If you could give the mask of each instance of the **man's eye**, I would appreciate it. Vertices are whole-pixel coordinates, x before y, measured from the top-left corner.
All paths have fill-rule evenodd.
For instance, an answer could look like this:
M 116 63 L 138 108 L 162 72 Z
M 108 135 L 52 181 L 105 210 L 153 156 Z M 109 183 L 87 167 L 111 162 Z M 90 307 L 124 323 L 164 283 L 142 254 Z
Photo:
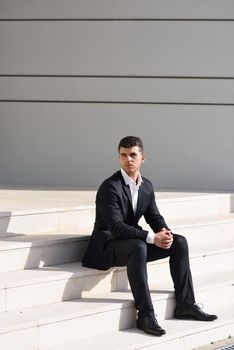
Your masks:
M 137 156 L 137 154 L 135 153 L 133 153 L 129 155 L 133 158 L 136 158 Z

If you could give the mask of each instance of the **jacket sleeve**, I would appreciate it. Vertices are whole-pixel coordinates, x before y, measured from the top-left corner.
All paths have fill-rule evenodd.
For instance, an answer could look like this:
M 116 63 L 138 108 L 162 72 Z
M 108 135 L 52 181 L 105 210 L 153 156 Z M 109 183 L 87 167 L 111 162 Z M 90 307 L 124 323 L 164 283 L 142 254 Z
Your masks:
M 123 213 L 123 204 L 121 200 L 120 194 L 116 187 L 109 183 L 103 183 L 98 191 L 96 200 L 96 204 L 98 215 L 101 219 L 101 222 L 106 226 L 103 229 L 107 228 L 111 233 L 114 238 L 124 239 L 135 238 L 146 240 L 147 235 L 148 231 L 138 228 L 131 226 L 124 222 Z
M 152 188 L 150 192 L 151 193 L 151 197 L 149 203 L 149 204 L 144 214 L 145 219 L 146 221 L 150 226 L 152 230 L 156 233 L 160 231 L 163 227 L 170 230 L 170 229 L 167 225 L 163 217 L 160 213 L 158 208 L 156 204 L 154 192 L 152 184 L 150 182 L 150 185 Z

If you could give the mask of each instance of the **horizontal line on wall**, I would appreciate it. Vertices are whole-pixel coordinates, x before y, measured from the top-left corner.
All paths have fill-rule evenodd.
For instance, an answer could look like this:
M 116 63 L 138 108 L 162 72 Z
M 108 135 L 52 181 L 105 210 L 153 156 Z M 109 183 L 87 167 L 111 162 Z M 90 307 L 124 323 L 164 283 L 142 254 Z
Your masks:
M 73 100 L 67 101 L 69 100 L 1 100 L 0 98 L 0 102 L 5 103 L 50 103 L 71 104 L 131 104 L 136 105 L 134 104 L 143 105 L 186 105 L 207 106 L 234 106 L 234 103 L 207 103 L 185 102 L 156 102 L 134 101 L 91 101 L 87 100 L 85 101 Z
M 188 22 L 194 21 L 201 22 L 199 21 L 222 22 L 230 22 L 234 21 L 234 18 L 226 18 L 222 19 L 218 18 L 29 18 L 18 18 L 12 19 L 14 18 L 8 18 L 10 19 L 2 18 L 4 19 L 0 19 L 0 22 L 31 22 L 40 21 L 45 22 L 43 21 L 65 22 L 74 21 L 78 22 L 87 21 L 112 21 L 128 21 L 132 22 L 137 21 L 146 21 L 144 22 L 153 21 L 190 21 Z
M 138 79 L 191 79 L 208 79 L 212 80 L 221 79 L 226 79 L 233 80 L 234 78 L 234 77 L 220 76 L 214 77 L 213 75 L 212 77 L 208 76 L 169 76 L 137 75 L 63 75 L 65 74 L 60 75 L 48 74 L 49 75 L 43 74 L 0 74 L 0 78 L 3 77 L 9 77 L 38 78 L 98 78 L 96 79 L 103 78 L 116 79 L 120 78 L 121 79 L 125 78 Z

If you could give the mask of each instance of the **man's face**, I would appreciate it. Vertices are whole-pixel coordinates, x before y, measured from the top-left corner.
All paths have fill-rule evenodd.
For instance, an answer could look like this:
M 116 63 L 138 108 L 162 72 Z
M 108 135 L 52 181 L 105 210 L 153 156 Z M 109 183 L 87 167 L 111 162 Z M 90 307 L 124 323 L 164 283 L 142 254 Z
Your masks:
M 145 159 L 145 157 L 141 150 L 138 146 L 136 146 L 129 148 L 125 148 L 121 147 L 119 151 L 119 160 L 121 168 L 130 176 L 134 176 L 134 175 L 138 174 L 139 171 L 141 166 Z

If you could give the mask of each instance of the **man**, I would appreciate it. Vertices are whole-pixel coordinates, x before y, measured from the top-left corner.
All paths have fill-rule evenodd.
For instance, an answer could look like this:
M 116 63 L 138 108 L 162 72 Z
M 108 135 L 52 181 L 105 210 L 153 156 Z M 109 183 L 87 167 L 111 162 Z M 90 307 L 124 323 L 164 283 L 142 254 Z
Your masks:
M 188 246 L 185 237 L 172 233 L 158 209 L 156 205 L 153 186 L 149 180 L 141 176 L 140 169 L 145 160 L 142 140 L 134 136 L 127 136 L 120 141 L 118 148 L 119 154 L 120 170 L 104 181 L 97 192 L 96 201 L 96 218 L 92 235 L 83 262 L 83 266 L 104 270 L 114 266 L 126 266 L 129 281 L 138 314 L 136 323 L 138 328 L 149 334 L 160 336 L 167 332 L 159 325 L 154 315 L 154 311 L 147 279 L 147 262 L 168 257 L 170 258 L 170 271 L 174 283 L 176 304 L 174 317 L 180 319 L 192 319 L 204 321 L 214 321 L 218 316 L 204 313 L 195 302 L 192 278 L 189 263 Z M 138 221 L 143 216 L 151 229 L 145 231 L 138 225 Z

